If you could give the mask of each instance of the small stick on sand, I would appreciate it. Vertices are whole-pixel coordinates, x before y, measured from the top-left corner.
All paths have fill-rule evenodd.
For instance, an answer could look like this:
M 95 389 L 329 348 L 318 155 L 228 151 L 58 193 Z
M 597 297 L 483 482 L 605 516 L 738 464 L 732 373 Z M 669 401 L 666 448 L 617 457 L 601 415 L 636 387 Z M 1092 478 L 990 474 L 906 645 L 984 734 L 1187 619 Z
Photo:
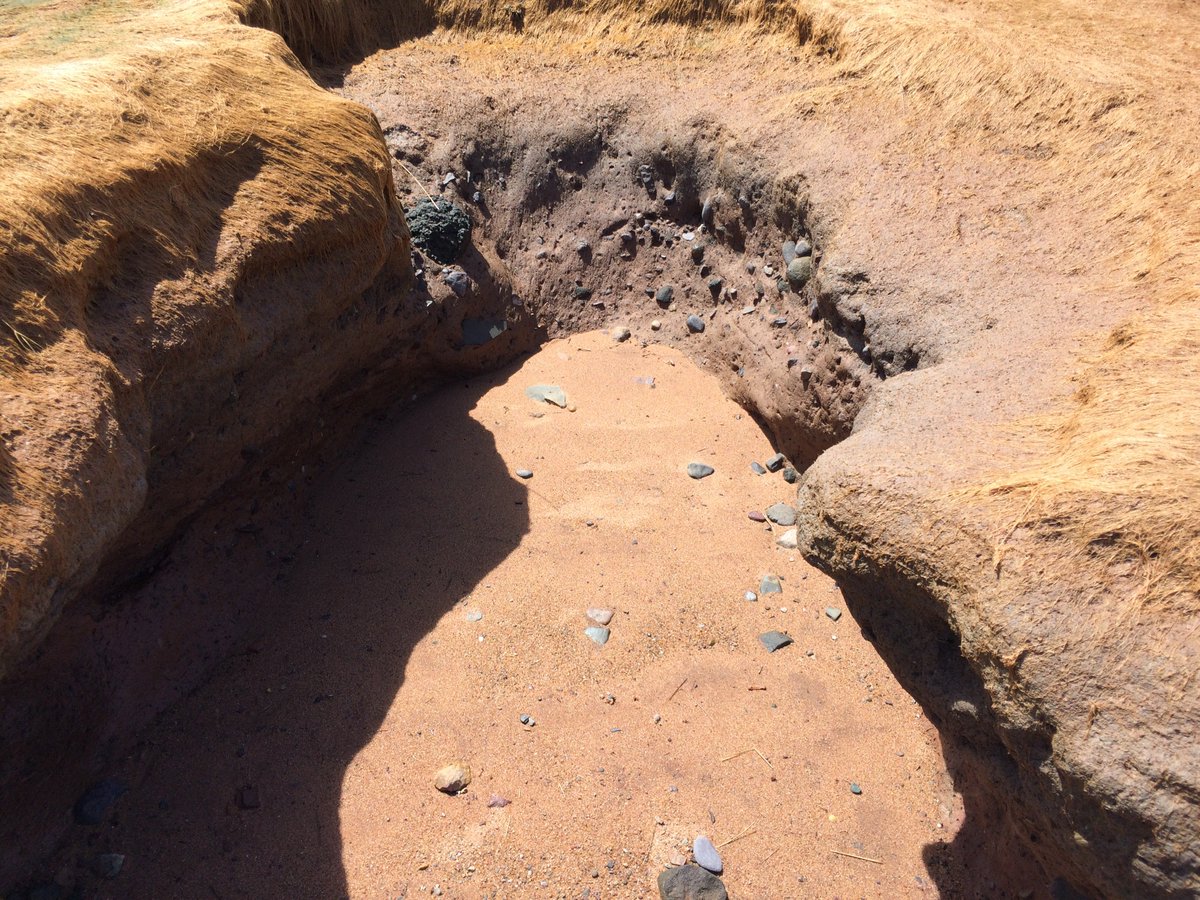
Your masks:
M 764 686 L 749 686 L 747 691 L 766 691 L 768 687 Z
M 773 769 L 772 765 L 766 757 L 755 747 L 751 747 L 733 754 L 720 760 L 723 763 L 748 753 L 754 752 L 767 764 L 769 768 Z
M 400 160 L 396 158 L 396 162 L 422 190 L 436 209 L 440 210 L 440 206 L 420 181 L 408 167 Z
M 839 856 L 851 858 L 876 864 L 882 865 L 883 861 L 880 859 L 876 859 L 834 849 L 835 850 L 830 851 Z
M 756 833 L 756 828 L 751 827 L 744 830 L 733 838 L 731 838 L 716 846 L 717 849 L 722 848 L 746 836 Z
M 689 676 L 683 679 L 677 687 L 673 690 L 664 703 L 669 703 L 678 692 L 684 685 L 687 681 Z

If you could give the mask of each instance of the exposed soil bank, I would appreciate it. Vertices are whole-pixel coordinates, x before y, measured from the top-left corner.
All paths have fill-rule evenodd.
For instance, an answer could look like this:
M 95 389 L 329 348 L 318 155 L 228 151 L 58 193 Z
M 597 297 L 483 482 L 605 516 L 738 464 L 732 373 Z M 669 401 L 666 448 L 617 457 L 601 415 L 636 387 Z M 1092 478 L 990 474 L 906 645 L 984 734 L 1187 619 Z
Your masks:
M 611 323 L 685 348 L 803 464 L 801 548 L 837 578 L 894 669 L 966 760 L 969 811 L 1008 818 L 1062 883 L 1113 896 L 1185 896 L 1196 884 L 1197 782 L 1194 631 L 1183 632 L 1195 592 L 1144 606 L 1140 562 L 1102 549 L 1130 547 L 1136 527 L 1080 546 L 1061 516 L 1025 519 L 1030 504 L 979 493 L 990 482 L 1055 455 L 1026 417 L 1066 403 L 1081 350 L 1131 313 L 1178 295 L 1188 208 L 1166 210 L 1196 165 L 1174 107 L 1135 90 L 1145 76 L 1114 63 L 1096 89 L 1096 47 L 1064 16 L 1051 70 L 1004 49 L 1028 21 L 977 16 L 946 41 L 938 17 L 922 21 L 928 43 L 873 19 L 800 47 L 792 34 L 663 29 L 634 37 L 618 21 L 530 20 L 524 39 L 435 36 L 324 77 L 377 114 L 317 90 L 274 36 L 237 25 L 228 10 L 200 3 L 186 9 L 195 46 L 177 47 L 178 10 L 147 14 L 145 44 L 106 60 L 100 91 L 71 94 L 67 67 L 14 67 L 5 85 L 5 170 L 23 173 L 4 197 L 6 342 L 3 347 L 4 661 L 26 660 L 5 687 L 5 733 L 22 735 L 5 759 L 5 820 L 16 823 L 3 866 L 19 868 L 67 810 L 90 770 L 241 641 L 234 602 L 226 636 L 207 648 L 189 644 L 206 596 L 177 619 L 124 604 L 105 610 L 102 590 L 161 547 L 217 493 L 255 495 L 252 480 L 293 481 L 297 459 L 344 438 L 344 419 L 448 372 L 492 365 L 551 336 Z M 471 207 L 480 235 L 460 277 L 412 260 L 394 189 L 414 202 L 453 173 L 447 192 Z M 1108 480 L 1144 470 L 1168 440 L 1195 438 L 1161 423 L 1131 436 L 1113 392 L 1089 370 L 1078 401 L 1124 445 L 1152 449 L 1099 467 Z M 1168 363 L 1194 358 L 1195 322 L 1174 316 L 1172 329 L 1123 327 L 1111 343 L 1125 371 L 1178 374 L 1146 349 L 1167 347 Z M 1108 39 L 1134 60 L 1157 59 L 1159 79 L 1194 97 L 1195 78 L 1170 35 L 1106 18 Z M 768 281 L 786 239 L 811 241 L 814 275 L 801 285 Z M 95 169 L 62 165 L 70 136 L 97 140 Z M 1140 415 L 1176 382 L 1138 378 L 1146 397 L 1117 392 Z M 1150 559 L 1176 559 L 1189 534 L 1158 528 Z M 122 697 L 127 684 L 151 685 L 158 664 L 177 675 L 160 691 Z M 230 105 L 217 110 L 178 100 L 220 87 Z M 1130 497 L 1082 493 L 1093 515 Z M 50 88 L 34 99 L 14 83 L 34 72 Z M 961 70 L 960 58 L 1000 59 L 999 68 Z M 662 310 L 651 296 L 666 281 L 675 289 Z M 1193 13 L 1145 10 L 1148 23 Z M 470 345 L 503 322 L 508 329 L 479 348 Z M 1138 138 L 1151 121 L 1163 141 Z

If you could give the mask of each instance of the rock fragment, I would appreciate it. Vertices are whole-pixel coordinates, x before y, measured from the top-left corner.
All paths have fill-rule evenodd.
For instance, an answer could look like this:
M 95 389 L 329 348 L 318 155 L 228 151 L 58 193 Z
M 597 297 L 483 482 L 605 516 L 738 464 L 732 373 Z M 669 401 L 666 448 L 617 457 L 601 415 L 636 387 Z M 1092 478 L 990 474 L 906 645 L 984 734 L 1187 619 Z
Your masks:
M 786 531 L 776 540 L 776 544 L 782 548 L 792 550 L 797 549 L 798 545 L 798 529 L 791 528 Z
M 472 781 L 472 773 L 470 767 L 462 762 L 454 762 L 437 771 L 434 777 L 434 786 L 441 792 L 452 795 L 457 794 L 464 790 Z
M 702 479 L 714 473 L 714 468 L 707 464 L 696 462 L 692 462 L 687 465 L 687 474 L 692 478 L 697 480 Z
M 515 470 L 516 477 L 527 480 L 533 477 L 533 470 L 523 468 Z
M 781 453 L 777 453 L 766 461 L 766 469 L 770 472 L 776 472 L 783 468 L 786 461 L 785 456 Z
M 795 508 L 788 504 L 784 503 L 776 503 L 767 508 L 766 513 L 767 518 L 774 523 L 781 526 L 786 527 L 792 526 L 796 524 L 797 514 Z
M 689 331 L 696 333 L 702 333 L 705 329 L 705 323 L 697 314 L 692 314 L 687 317 L 686 322 Z
M 759 640 L 768 651 L 772 653 L 780 649 L 793 643 L 793 639 L 785 633 L 773 630 L 760 635 Z
M 794 290 L 799 290 L 807 283 L 812 274 L 812 262 L 810 256 L 794 258 L 787 268 L 786 273 L 788 282 Z
M 771 574 L 766 574 L 761 578 L 759 593 L 765 595 L 765 594 L 782 593 L 782 587 L 778 576 Z
M 610 334 L 613 340 L 619 343 L 628 340 L 631 336 L 631 330 L 625 326 L 616 326 L 611 330 Z
M 561 387 L 554 385 L 537 384 L 526 388 L 525 392 L 526 396 L 533 400 L 551 403 L 562 408 L 566 408 L 567 404 L 566 394 Z
M 698 866 L 686 865 L 667 869 L 658 876 L 658 887 L 660 900 L 728 900 L 728 895 L 722 880 Z
M 693 855 L 697 864 L 713 874 L 721 874 L 723 870 L 723 863 L 720 855 L 710 839 L 704 835 L 698 835 L 693 842 Z
M 607 627 L 597 626 L 590 626 L 584 629 L 585 635 L 599 646 L 605 645 L 609 639 L 610 635 L 610 631 Z
M 766 521 L 766 516 L 762 513 L 756 510 L 752 510 L 747 513 L 747 516 L 750 520 L 761 523 Z
M 128 787 L 117 778 L 107 778 L 95 784 L 84 793 L 76 803 L 73 811 L 76 823 L 91 826 L 101 824 L 112 805 L 124 794 L 128 791 Z
M 665 308 L 669 307 L 673 299 L 673 289 L 671 285 L 663 285 L 655 292 L 655 299 L 659 306 Z
M 842 615 L 842 611 L 838 608 L 830 606 L 825 608 L 825 613 L 828 618 L 835 622 L 839 620 Z
M 756 461 L 751 461 L 750 466 L 751 470 L 757 475 L 763 475 L 767 473 L 767 469 L 761 464 Z
M 612 620 L 614 613 L 613 609 L 593 607 L 587 610 L 586 614 L 588 619 L 602 626 L 607 626 Z

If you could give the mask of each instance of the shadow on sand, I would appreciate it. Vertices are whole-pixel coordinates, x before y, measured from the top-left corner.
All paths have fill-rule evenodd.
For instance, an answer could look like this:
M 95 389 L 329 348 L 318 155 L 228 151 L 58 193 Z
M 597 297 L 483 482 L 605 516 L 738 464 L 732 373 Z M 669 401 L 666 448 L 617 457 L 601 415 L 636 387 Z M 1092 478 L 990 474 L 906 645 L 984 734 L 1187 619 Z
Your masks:
M 481 395 L 510 371 L 447 389 L 385 422 L 320 478 L 294 525 L 301 548 L 272 595 L 242 599 L 258 608 L 256 638 L 246 652 L 221 664 L 210 682 L 171 709 L 149 729 L 118 774 L 130 787 L 102 826 L 76 837 L 72 853 L 79 864 L 109 850 L 128 858 L 117 884 L 123 897 L 219 898 L 252 897 L 339 898 L 347 895 L 339 817 L 343 777 L 359 750 L 375 736 L 402 684 L 412 648 L 518 544 L 529 526 L 525 489 L 506 468 L 489 433 L 468 415 Z M 88 880 L 82 896 L 109 896 L 103 881 Z M 239 572 L 230 571 L 229 590 L 238 590 Z

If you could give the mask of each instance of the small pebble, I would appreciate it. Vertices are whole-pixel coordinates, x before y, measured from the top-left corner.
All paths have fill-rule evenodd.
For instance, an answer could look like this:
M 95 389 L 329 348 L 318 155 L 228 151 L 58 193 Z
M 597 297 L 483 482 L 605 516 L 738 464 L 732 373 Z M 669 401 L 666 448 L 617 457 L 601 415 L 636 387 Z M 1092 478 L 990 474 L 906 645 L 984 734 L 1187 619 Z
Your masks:
M 631 336 L 631 331 L 628 327 L 622 326 L 618 326 L 613 328 L 610 333 L 613 340 L 619 343 L 628 340 Z
M 692 314 L 687 317 L 686 322 L 688 329 L 694 333 L 702 333 L 705 329 L 705 323 L 698 315 Z
M 533 477 L 533 473 L 532 470 L 526 469 L 518 469 L 514 472 L 519 478 L 524 479 L 529 479 Z
M 519 718 L 520 724 L 531 727 L 536 724 L 535 720 L 531 716 L 527 714 L 522 714 Z
M 562 388 L 556 385 L 539 385 L 531 386 L 525 389 L 526 396 L 533 400 L 551 403 L 562 408 L 567 408 L 567 398 Z
M 850 785 L 850 790 L 852 794 L 857 795 L 861 795 L 862 791 L 861 787 L 856 783 L 852 782 Z
M 100 877 L 111 879 L 116 878 L 122 870 L 125 859 L 124 854 L 114 853 L 103 853 L 96 856 L 93 863 L 93 871 Z
M 753 591 L 746 591 L 744 595 L 744 599 L 748 602 L 756 602 L 759 596 Z
M 723 862 L 718 851 L 709 838 L 703 835 L 698 835 L 693 841 L 693 855 L 697 864 L 714 874 L 721 874 L 723 870 Z
M 747 513 L 748 518 L 753 521 L 762 523 L 766 521 L 766 516 L 762 513 L 753 509 Z
M 489 808 L 502 808 L 510 805 L 511 801 L 497 794 L 493 794 L 487 804 Z
M 458 762 L 446 766 L 435 773 L 434 784 L 439 791 L 452 795 L 461 792 L 471 783 L 472 777 L 471 768 L 464 763 Z
M 766 516 L 774 523 L 786 527 L 794 525 L 796 521 L 797 516 L 795 508 L 788 504 L 784 503 L 776 503 L 766 509 Z
M 476 610 L 466 612 L 466 620 L 473 623 L 481 621 L 483 617 L 483 612 Z
M 588 619 L 602 626 L 607 626 L 613 618 L 614 613 L 613 609 L 592 607 L 587 609 L 586 614 Z
M 763 595 L 777 593 L 782 593 L 782 588 L 779 577 L 770 573 L 761 578 L 759 593 Z
M 750 466 L 751 470 L 757 475 L 763 475 L 767 473 L 767 469 L 765 468 L 761 464 L 756 461 L 751 461 Z
M 793 485 L 798 479 L 798 472 L 793 468 L 789 467 L 784 469 L 783 473 L 783 477 L 786 482 Z
M 658 289 L 655 295 L 655 299 L 658 304 L 663 307 L 667 307 L 671 304 L 673 297 L 673 288 L 669 285 L 664 285 Z
M 606 644 L 610 636 L 610 629 L 600 626 L 590 626 L 584 630 L 585 635 L 598 645 L 602 646 Z
M 657 331 L 661 329 L 662 325 L 660 320 L 655 319 L 651 322 L 650 326 L 653 331 Z
M 798 543 L 798 536 L 796 528 L 792 528 L 784 532 L 780 537 L 776 539 L 776 544 L 782 548 L 792 550 L 797 549 Z
M 783 468 L 786 460 L 785 456 L 781 453 L 777 453 L 766 461 L 766 469 L 771 472 L 776 472 Z
M 687 464 L 687 474 L 694 479 L 701 479 L 713 474 L 715 470 L 712 466 L 703 463 L 694 462 Z
M 833 607 L 826 607 L 825 612 L 828 618 L 835 622 L 839 620 L 842 615 L 842 611 L 840 609 Z

